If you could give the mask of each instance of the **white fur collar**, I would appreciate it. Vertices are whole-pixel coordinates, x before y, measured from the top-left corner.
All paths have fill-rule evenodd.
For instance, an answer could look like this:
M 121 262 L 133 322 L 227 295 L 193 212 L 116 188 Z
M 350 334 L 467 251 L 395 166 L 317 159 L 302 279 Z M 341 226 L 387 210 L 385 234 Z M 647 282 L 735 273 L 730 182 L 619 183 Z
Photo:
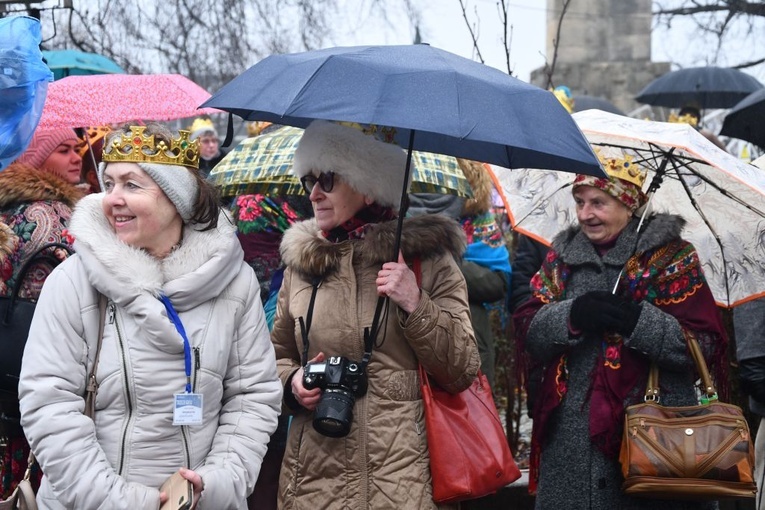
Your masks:
M 221 291 L 239 271 L 243 256 L 241 248 L 235 234 L 235 227 L 226 213 L 221 213 L 217 229 L 201 232 L 185 225 L 182 245 L 163 260 L 156 259 L 145 251 L 125 244 L 118 239 L 103 212 L 101 204 L 103 193 L 88 195 L 78 203 L 72 216 L 70 230 L 75 238 L 74 249 L 82 258 L 92 284 L 97 288 L 111 297 L 122 296 L 127 299 L 138 294 L 148 293 L 156 297 L 163 292 L 176 304 L 188 299 L 188 294 L 193 293 L 202 299 Z

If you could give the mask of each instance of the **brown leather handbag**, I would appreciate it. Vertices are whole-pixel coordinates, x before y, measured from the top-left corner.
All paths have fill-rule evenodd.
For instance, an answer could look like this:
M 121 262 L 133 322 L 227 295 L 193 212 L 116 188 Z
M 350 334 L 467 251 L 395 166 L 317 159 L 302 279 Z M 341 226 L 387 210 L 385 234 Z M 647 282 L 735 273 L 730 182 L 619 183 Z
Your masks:
M 688 347 L 695 362 L 703 385 L 702 404 L 684 407 L 666 407 L 659 405 L 658 366 L 651 364 L 644 403 L 626 408 L 625 425 L 619 460 L 624 478 L 623 491 L 632 496 L 662 499 L 711 500 L 730 498 L 756 497 L 756 486 L 753 478 L 754 452 L 748 424 L 740 408 L 734 405 L 719 402 L 706 364 L 696 339 L 688 338 Z

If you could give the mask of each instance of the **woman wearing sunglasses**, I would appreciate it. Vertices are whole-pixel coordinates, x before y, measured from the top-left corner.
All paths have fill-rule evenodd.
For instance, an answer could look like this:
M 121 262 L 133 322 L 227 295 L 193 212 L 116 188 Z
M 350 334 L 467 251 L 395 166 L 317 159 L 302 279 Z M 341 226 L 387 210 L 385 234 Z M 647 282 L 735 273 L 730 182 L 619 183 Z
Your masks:
M 315 120 L 306 130 L 295 153 L 293 172 L 300 178 L 313 206 L 315 218 L 292 225 L 281 243 L 281 253 L 286 266 L 272 337 L 280 376 L 285 388 L 284 405 L 293 414 L 280 480 L 279 508 L 421 508 L 437 508 L 432 501 L 427 444 L 417 368 L 420 363 L 437 383 L 453 393 L 467 388 L 475 377 L 480 363 L 469 314 L 466 284 L 455 261 L 465 249 L 465 237 L 456 221 L 436 214 L 405 219 L 399 259 L 391 262 L 397 213 L 402 193 L 406 156 L 400 147 L 382 142 L 356 128 Z M 367 342 L 364 335 L 373 324 L 379 296 L 389 298 L 381 309 L 378 334 Z

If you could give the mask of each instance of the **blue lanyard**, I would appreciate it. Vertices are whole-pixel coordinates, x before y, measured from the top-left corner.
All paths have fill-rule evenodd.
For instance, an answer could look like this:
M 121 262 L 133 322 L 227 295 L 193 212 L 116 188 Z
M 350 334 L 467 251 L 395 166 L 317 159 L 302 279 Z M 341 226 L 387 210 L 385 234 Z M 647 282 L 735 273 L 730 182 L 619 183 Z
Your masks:
M 184 350 L 185 370 L 187 382 L 186 385 L 186 393 L 191 393 L 191 351 L 190 344 L 183 325 L 177 313 L 169 299 L 166 295 L 162 294 L 160 298 L 166 308 L 169 318 L 171 319 L 182 338 L 184 343 Z

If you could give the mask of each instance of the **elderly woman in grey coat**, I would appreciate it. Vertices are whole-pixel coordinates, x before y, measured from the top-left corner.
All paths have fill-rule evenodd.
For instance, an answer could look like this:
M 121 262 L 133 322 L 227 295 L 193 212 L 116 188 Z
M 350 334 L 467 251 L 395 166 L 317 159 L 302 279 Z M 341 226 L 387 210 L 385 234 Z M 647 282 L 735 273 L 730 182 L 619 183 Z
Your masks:
M 19 389 L 22 426 L 45 475 L 37 499 L 41 509 L 157 509 L 169 498 L 160 485 L 177 471 L 193 485 L 193 509 L 247 509 L 246 498 L 253 489 L 271 432 L 275 431 L 282 392 L 255 275 L 246 263 L 231 220 L 219 208 L 216 195 L 198 173 L 198 147 L 183 131 L 178 139 L 159 126 L 137 126 L 115 132 L 106 145 L 99 175 L 104 193 L 89 195 L 77 205 L 71 223 L 77 253 L 55 269 L 48 278 L 40 296 L 23 359 Z M 96 374 L 98 385 L 94 420 L 83 414 L 87 375 L 94 365 L 101 326 L 104 332 Z
M 530 488 L 536 491 L 536 508 L 645 509 L 683 509 L 712 507 L 716 504 L 632 498 L 621 493 L 622 477 L 618 459 L 625 407 L 643 400 L 650 362 L 656 362 L 661 372 L 662 403 L 671 406 L 696 405 L 693 363 L 687 348 L 687 337 L 696 337 L 710 364 L 720 374 L 726 339 L 719 313 L 705 279 L 695 248 L 679 236 L 685 222 L 681 218 L 664 214 L 650 215 L 638 233 L 638 219 L 632 215 L 647 201 L 641 189 L 645 175 L 628 157 L 600 158 L 609 177 L 576 176 L 573 187 L 578 225 L 557 234 L 539 272 L 531 280 L 532 297 L 516 311 L 514 318 L 517 335 L 532 359 L 546 368 L 534 409 Z

